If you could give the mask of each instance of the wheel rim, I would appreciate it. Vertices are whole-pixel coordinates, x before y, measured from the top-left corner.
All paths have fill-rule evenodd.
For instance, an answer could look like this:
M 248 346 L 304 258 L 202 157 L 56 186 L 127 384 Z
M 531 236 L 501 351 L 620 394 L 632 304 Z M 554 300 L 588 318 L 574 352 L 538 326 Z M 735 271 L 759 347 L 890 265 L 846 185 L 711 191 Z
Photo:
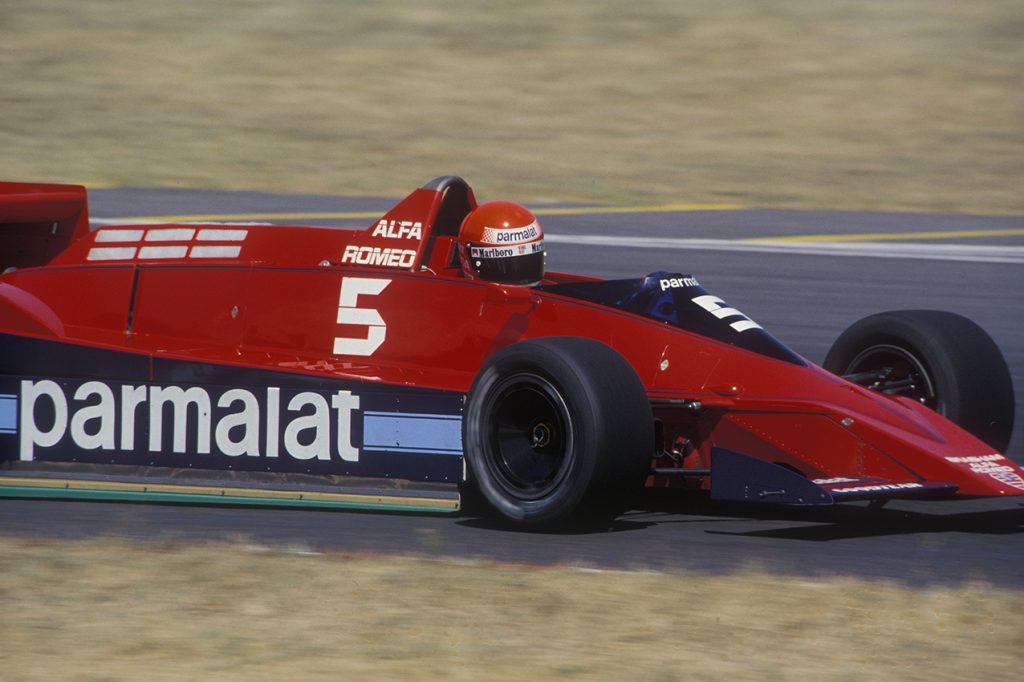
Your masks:
M 867 388 L 884 393 L 903 396 L 913 399 L 934 410 L 940 411 L 941 406 L 931 376 L 921 359 L 906 349 L 901 347 L 885 344 L 879 344 L 863 350 L 849 363 L 846 374 L 875 374 L 876 378 L 862 382 Z
M 496 386 L 485 412 L 488 429 L 485 463 L 493 479 L 507 494 L 524 501 L 540 499 L 557 489 L 570 470 L 574 460 L 574 439 L 571 419 L 562 396 L 548 380 L 532 374 L 518 374 L 506 378 Z

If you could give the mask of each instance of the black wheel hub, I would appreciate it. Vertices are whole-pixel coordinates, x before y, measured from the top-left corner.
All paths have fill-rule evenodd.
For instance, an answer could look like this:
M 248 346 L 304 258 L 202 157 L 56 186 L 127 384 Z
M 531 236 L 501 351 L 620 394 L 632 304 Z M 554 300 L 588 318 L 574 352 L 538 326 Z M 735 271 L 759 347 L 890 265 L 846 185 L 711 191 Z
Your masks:
M 540 499 L 556 489 L 570 470 L 573 460 L 573 438 L 572 425 L 564 399 L 551 383 L 542 377 L 531 374 L 518 374 L 505 378 L 496 387 L 486 408 L 486 423 L 490 424 L 487 440 L 485 464 L 499 486 L 508 494 L 520 500 Z

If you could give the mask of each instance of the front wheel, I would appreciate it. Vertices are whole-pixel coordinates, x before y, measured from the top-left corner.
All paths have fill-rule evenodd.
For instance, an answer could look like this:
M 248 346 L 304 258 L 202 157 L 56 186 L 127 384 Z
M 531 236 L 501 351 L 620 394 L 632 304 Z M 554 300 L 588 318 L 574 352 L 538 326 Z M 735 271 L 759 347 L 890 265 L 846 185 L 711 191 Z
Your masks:
M 653 419 L 646 391 L 630 364 L 610 347 L 590 339 L 574 337 L 551 337 L 517 343 L 500 350 L 483 365 L 470 390 L 463 425 L 463 443 L 473 485 L 480 496 L 496 513 L 522 527 L 552 527 L 572 522 L 589 523 L 609 520 L 622 511 L 630 494 L 642 488 L 653 452 Z
M 925 310 L 881 312 L 858 321 L 839 336 L 828 353 L 823 366 L 826 370 L 878 391 L 912 398 L 933 409 L 1000 452 L 1005 452 L 1013 429 L 1014 413 L 1014 395 L 1012 382 L 1005 360 L 991 337 L 973 321 L 954 313 Z

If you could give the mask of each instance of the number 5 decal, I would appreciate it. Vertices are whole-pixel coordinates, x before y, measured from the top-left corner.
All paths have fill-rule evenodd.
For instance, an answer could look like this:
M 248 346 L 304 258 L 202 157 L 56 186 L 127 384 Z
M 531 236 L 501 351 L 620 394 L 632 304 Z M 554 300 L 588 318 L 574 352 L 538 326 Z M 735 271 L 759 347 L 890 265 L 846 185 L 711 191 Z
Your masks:
M 745 315 L 737 309 L 725 306 L 725 301 L 713 295 L 701 295 L 690 300 L 705 310 L 712 313 L 716 317 L 720 319 L 731 317 L 738 317 L 742 319 L 729 323 L 729 326 L 739 333 L 751 329 L 762 329 L 762 326 L 751 320 Z
M 357 308 L 357 300 L 360 295 L 373 296 L 380 294 L 392 281 L 388 279 L 375 279 L 355 277 L 343 277 L 340 292 L 337 319 L 338 324 L 367 326 L 366 338 L 335 337 L 333 351 L 334 355 L 370 356 L 382 345 L 386 337 L 386 323 L 375 308 Z

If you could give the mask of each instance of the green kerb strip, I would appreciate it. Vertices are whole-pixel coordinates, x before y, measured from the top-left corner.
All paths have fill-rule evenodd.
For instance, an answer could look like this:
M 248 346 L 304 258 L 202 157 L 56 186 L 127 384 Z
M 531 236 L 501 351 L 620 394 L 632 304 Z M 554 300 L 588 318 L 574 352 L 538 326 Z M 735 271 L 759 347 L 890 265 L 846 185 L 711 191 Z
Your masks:
M 307 508 L 324 508 L 412 512 L 451 513 L 458 511 L 458 504 L 449 508 L 401 504 L 322 500 L 304 500 L 299 498 L 243 497 L 206 494 L 103 490 L 9 486 L 0 485 L 0 497 L 16 498 L 67 499 L 111 501 L 129 501 L 159 503 L 216 504 L 239 506 L 273 506 Z

